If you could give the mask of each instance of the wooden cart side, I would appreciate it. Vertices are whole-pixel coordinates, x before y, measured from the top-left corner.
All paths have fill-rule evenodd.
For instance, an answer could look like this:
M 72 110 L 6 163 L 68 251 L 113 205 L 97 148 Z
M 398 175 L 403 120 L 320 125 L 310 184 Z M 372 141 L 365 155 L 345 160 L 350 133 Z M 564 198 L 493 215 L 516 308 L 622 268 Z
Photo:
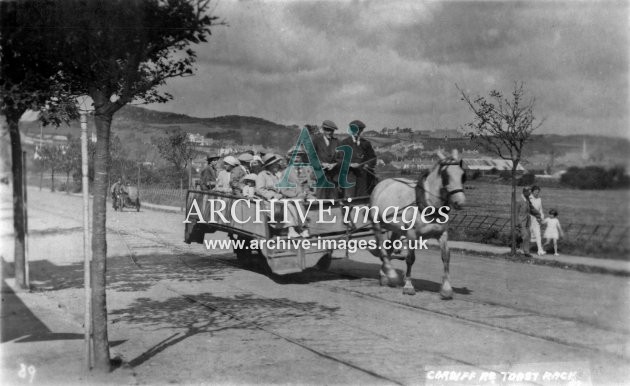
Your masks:
M 241 197 L 208 191 L 188 190 L 186 198 L 186 210 L 184 220 L 188 219 L 190 222 L 185 224 L 185 235 L 184 242 L 189 243 L 194 242 L 199 243 L 203 243 L 205 233 L 213 233 L 217 231 L 221 231 L 231 234 L 237 234 L 243 237 L 254 238 L 263 238 L 265 239 L 270 237 L 269 230 L 265 216 L 261 216 L 261 223 L 255 223 L 255 206 L 247 204 Z M 219 200 L 225 202 L 225 208 L 222 212 L 226 222 L 220 215 L 211 216 L 213 205 L 215 210 L 219 209 L 221 205 L 218 202 L 212 203 L 208 199 L 215 200 Z M 195 199 L 204 222 L 200 222 L 199 216 L 192 209 L 193 201 Z M 249 217 L 253 220 L 241 223 L 237 220 L 244 220 Z M 231 212 L 232 204 L 236 202 L 233 213 Z M 232 214 L 236 215 L 237 219 L 233 218 Z
M 311 231 L 311 248 L 307 249 L 287 242 L 288 238 L 272 231 L 266 215 L 260 216 L 260 223 L 255 222 L 256 216 L 256 206 L 252 203 L 248 205 L 243 197 L 208 191 L 188 190 L 186 200 L 186 218 L 191 222 L 185 224 L 185 242 L 189 243 L 193 242 L 202 243 L 206 233 L 213 233 L 219 231 L 226 232 L 231 239 L 246 239 L 249 247 L 252 240 L 258 240 L 261 247 L 257 252 L 249 248 L 234 251 L 239 260 L 246 261 L 254 256 L 265 259 L 266 263 L 272 272 L 280 275 L 300 272 L 308 268 L 315 267 L 326 268 L 330 263 L 331 254 L 332 250 L 316 245 L 317 240 L 346 239 L 364 237 L 371 234 L 371 222 L 366 222 L 362 219 L 356 223 L 343 223 L 343 216 L 344 206 L 354 207 L 367 204 L 370 199 L 366 197 L 354 200 L 350 203 L 340 200 L 332 204 L 324 204 L 336 219 L 335 223 L 329 224 L 317 224 L 319 213 L 319 203 L 314 203 L 308 214 L 308 220 Z M 224 215 L 225 221 L 217 215 L 213 220 L 210 215 L 213 207 L 209 200 L 221 200 L 225 205 Z M 285 248 L 270 248 L 268 242 L 282 240 L 287 244 Z M 201 215 L 206 223 L 202 223 L 196 213 L 190 211 L 195 199 Z M 219 203 L 215 201 L 213 208 L 217 211 Z M 234 203 L 233 213 L 231 209 Z M 247 219 L 251 221 L 242 221 Z

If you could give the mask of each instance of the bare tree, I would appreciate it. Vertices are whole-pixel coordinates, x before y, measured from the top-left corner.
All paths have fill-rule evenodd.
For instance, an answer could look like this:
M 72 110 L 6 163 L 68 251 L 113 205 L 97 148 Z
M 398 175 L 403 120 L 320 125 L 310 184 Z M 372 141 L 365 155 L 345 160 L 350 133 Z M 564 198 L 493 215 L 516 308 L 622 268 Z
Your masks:
M 534 114 L 535 98 L 525 98 L 524 83 L 515 82 L 510 98 L 505 98 L 500 91 L 492 90 L 489 94 L 489 98 L 478 96 L 473 99 L 456 85 L 462 96 L 462 100 L 466 103 L 473 113 L 473 120 L 466 124 L 465 129 L 473 140 L 477 140 L 485 149 L 504 159 L 511 161 L 511 183 L 512 187 L 511 200 L 511 254 L 516 255 L 516 234 L 517 224 L 516 201 L 517 169 L 522 157 L 523 147 L 530 138 L 533 132 L 543 124 L 544 120 L 536 121 Z

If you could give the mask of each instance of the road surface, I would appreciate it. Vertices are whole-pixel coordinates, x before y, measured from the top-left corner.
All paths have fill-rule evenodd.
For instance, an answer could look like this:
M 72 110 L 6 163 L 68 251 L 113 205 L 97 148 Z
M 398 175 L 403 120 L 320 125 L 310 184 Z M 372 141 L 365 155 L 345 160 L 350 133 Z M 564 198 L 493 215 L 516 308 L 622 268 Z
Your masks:
M 417 295 L 404 296 L 401 288 L 379 287 L 377 278 L 379 262 L 367 252 L 358 252 L 347 259 L 334 259 L 329 272 L 310 272 L 282 277 L 268 277 L 259 268 L 240 266 L 230 251 L 209 251 L 201 244 L 183 244 L 183 215 L 145 210 L 119 213 L 108 211 L 108 306 L 112 351 L 130 363 L 140 381 L 155 382 L 321 383 L 388 384 L 438 383 L 441 376 L 463 377 L 464 371 L 475 375 L 477 385 L 481 374 L 509 377 L 531 373 L 525 380 L 532 384 L 552 383 L 552 376 L 568 375 L 598 383 L 624 383 L 630 381 L 630 367 L 628 278 L 595 274 L 452 253 L 451 281 L 456 293 L 453 301 L 441 301 L 438 292 L 442 268 L 438 250 L 419 251 L 412 275 Z M 31 276 L 34 284 L 52 301 L 57 301 L 78 324 L 82 320 L 81 197 L 29 189 Z M 402 270 L 403 262 L 394 263 Z M 219 233 L 209 237 L 226 237 Z

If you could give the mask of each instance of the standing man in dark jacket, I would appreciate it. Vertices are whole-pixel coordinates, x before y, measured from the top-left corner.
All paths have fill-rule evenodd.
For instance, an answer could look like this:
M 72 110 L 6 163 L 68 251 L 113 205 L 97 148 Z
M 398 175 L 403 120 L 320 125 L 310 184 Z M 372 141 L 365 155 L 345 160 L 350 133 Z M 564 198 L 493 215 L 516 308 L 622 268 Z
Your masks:
M 362 133 L 366 127 L 364 123 L 358 120 L 350 122 L 349 131 L 351 135 L 347 138 L 340 142 L 339 146 L 349 146 L 352 150 L 352 155 L 347 179 L 350 184 L 355 183 L 352 187 L 343 189 L 345 198 L 365 196 L 369 196 L 375 184 L 375 180 L 374 169 L 377 161 L 376 154 L 371 144 L 367 139 L 361 138 Z M 343 153 L 340 152 L 339 157 L 343 157 Z
M 316 152 L 325 174 L 327 180 L 336 186 L 333 188 L 316 188 L 315 194 L 318 199 L 335 199 L 339 198 L 337 177 L 338 171 L 336 148 L 339 144 L 338 139 L 334 137 L 334 132 L 338 129 L 335 123 L 329 120 L 325 120 L 322 124 L 322 134 L 313 138 L 313 143 Z
M 221 158 L 217 156 L 207 156 L 207 165 L 201 172 L 200 180 L 201 190 L 211 190 L 215 187 L 217 178 L 217 171 L 215 167 L 216 161 Z

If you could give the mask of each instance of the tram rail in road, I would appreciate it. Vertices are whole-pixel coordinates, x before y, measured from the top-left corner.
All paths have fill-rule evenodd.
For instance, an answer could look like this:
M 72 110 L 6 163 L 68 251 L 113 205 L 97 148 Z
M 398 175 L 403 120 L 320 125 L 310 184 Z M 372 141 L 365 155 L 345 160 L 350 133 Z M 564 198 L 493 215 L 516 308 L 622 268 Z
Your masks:
M 220 291 L 244 295 L 252 304 L 252 313 L 222 308 L 225 300 L 208 299 L 190 290 L 191 283 L 155 280 L 155 284 L 213 313 L 222 313 L 230 318 L 249 325 L 337 363 L 374 376 L 375 382 L 396 383 L 411 383 L 425 381 L 422 370 L 426 364 L 442 364 L 480 370 L 490 368 L 489 364 L 519 361 L 590 360 L 596 375 L 619 379 L 627 368 L 627 331 L 581 318 L 564 317 L 541 310 L 501 303 L 476 291 L 474 296 L 459 293 L 453 301 L 444 302 L 429 288 L 432 282 L 417 280 L 416 286 L 426 289 L 413 297 L 404 297 L 399 289 L 380 287 L 376 278 L 378 265 L 351 261 L 336 264 L 333 272 L 312 272 L 281 278 L 264 276 L 262 271 L 243 266 L 226 254 L 209 256 L 202 246 L 181 244 L 181 231 L 177 229 L 158 232 L 154 221 L 143 221 L 140 227 L 132 216 L 143 216 L 142 212 L 110 216 L 109 230 L 119 236 L 128 247 L 130 261 L 150 269 L 153 249 L 168 250 L 173 257 L 169 269 L 184 270 L 199 278 L 210 277 L 217 266 L 232 268 L 223 280 L 209 283 L 208 291 Z M 300 304 L 322 304 L 335 310 L 334 317 L 319 318 Z M 256 306 L 256 302 L 271 305 L 292 315 L 290 321 Z M 41 209 L 57 216 L 71 218 L 64 212 L 48 207 Z M 287 301 L 289 297 L 300 302 Z

